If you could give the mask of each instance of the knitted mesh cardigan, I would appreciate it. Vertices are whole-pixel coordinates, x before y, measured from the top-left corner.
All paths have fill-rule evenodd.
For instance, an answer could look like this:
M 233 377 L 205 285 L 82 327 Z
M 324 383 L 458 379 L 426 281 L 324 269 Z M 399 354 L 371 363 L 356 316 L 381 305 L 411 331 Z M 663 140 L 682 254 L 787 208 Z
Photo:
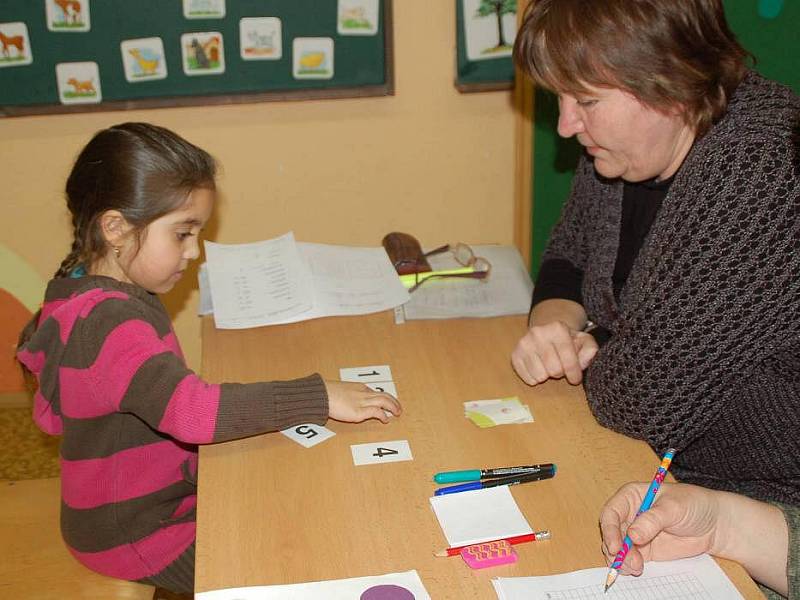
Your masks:
M 578 166 L 571 194 L 543 258 L 566 258 L 584 272 L 582 295 L 588 318 L 612 331 L 612 339 L 602 348 L 585 374 L 585 388 L 591 409 L 602 425 L 649 443 L 658 453 L 673 445 L 679 449 L 672 471 L 679 480 L 744 493 L 761 499 L 800 504 L 800 100 L 786 88 L 750 72 L 737 89 L 722 120 L 696 142 L 679 171 L 634 264 L 618 303 L 612 291 L 612 276 L 619 245 L 623 182 L 599 178 L 585 155 Z

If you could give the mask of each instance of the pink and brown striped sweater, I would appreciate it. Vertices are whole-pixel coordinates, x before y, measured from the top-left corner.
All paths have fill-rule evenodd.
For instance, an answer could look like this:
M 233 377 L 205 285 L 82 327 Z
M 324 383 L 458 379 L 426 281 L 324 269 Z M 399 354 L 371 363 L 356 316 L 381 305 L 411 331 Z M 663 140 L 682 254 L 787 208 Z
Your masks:
M 36 375 L 39 385 L 34 401 L 34 420 L 45 432 L 61 436 L 62 499 L 61 524 L 63 537 L 75 557 L 90 569 L 116 578 L 166 583 L 157 576 L 179 558 L 194 557 L 197 445 L 244 437 L 307 422 L 325 423 L 328 413 L 327 391 L 320 375 L 290 381 L 243 384 L 207 384 L 187 368 L 167 314 L 158 297 L 136 286 L 104 277 L 58 278 L 49 283 L 36 332 L 17 354 L 20 361 Z

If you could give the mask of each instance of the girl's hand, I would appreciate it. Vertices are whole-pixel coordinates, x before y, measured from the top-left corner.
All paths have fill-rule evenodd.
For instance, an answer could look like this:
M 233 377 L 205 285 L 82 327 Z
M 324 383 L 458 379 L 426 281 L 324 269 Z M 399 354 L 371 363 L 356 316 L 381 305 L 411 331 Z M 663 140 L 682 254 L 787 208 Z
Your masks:
M 519 376 L 529 385 L 542 383 L 551 378 L 565 377 L 572 385 L 581 383 L 583 370 L 588 367 L 598 350 L 598 344 L 590 334 L 574 330 L 562 321 L 553 321 L 542 325 L 533 325 L 521 339 L 512 353 L 512 365 Z
M 628 483 L 621 488 L 608 501 L 601 511 L 600 524 L 606 561 L 610 565 L 620 549 L 625 535 L 629 535 L 633 543 L 620 570 L 624 574 L 641 575 L 645 561 L 662 561 L 689 557 L 708 552 L 713 553 L 717 546 L 718 527 L 721 511 L 719 492 L 692 485 L 682 484 L 663 484 L 658 492 L 656 501 L 650 509 L 636 517 L 636 513 L 648 488 L 648 483 Z
M 384 423 L 388 423 L 390 415 L 399 416 L 402 411 L 400 404 L 394 397 L 386 393 L 377 392 L 360 383 L 325 380 L 329 401 L 329 417 L 335 420 L 355 423 L 374 418 Z

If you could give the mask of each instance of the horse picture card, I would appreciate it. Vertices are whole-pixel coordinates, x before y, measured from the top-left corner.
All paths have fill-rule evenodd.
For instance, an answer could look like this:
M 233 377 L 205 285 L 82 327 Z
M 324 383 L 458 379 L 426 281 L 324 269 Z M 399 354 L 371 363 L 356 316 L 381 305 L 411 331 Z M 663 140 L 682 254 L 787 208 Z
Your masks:
M 9 22 L 7 23 L 0 23 L 0 67 L 19 66 L 30 64 L 33 62 L 33 58 L 26 24 L 22 22 Z
M 57 32 L 83 32 L 91 30 L 89 0 L 46 0 L 46 6 L 47 26 L 50 31 Z
M 102 97 L 98 65 L 94 62 L 71 62 L 56 64 L 56 75 L 59 94 L 59 98 L 62 104 L 81 104 L 98 103 L 102 101 Z
M 197 32 L 182 34 L 181 39 L 183 72 L 188 76 L 221 74 L 225 72 L 225 63 L 223 37 L 220 32 Z
M 240 19 L 240 55 L 243 60 L 278 60 L 282 58 L 282 33 L 281 20 L 276 17 L 251 17 Z
M 167 77 L 167 70 L 163 42 L 159 37 L 123 40 L 120 45 L 126 80 L 131 83 L 163 79 Z

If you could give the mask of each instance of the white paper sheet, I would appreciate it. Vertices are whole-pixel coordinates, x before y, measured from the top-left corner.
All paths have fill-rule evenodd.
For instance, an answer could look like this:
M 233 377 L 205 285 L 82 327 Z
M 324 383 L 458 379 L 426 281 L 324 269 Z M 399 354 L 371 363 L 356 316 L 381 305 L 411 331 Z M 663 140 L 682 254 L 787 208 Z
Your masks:
M 314 300 L 311 277 L 306 264 L 301 260 L 292 232 L 276 238 L 260 242 L 230 245 L 205 241 L 209 283 L 214 310 L 215 322 L 218 328 L 231 329 L 253 327 L 273 322 L 285 321 L 311 310 Z
M 620 575 L 605 595 L 604 588 L 607 571 L 605 567 L 587 569 L 558 575 L 533 577 L 499 578 L 492 580 L 499 600 L 637 600 L 645 598 L 649 600 L 733 600 L 742 599 L 741 595 L 714 560 L 709 555 L 701 555 L 693 558 L 671 561 L 646 563 L 644 573 L 639 577 Z
M 410 295 L 410 300 L 401 307 L 406 320 L 469 317 L 487 317 L 529 313 L 533 285 L 517 249 L 511 246 L 491 245 L 474 245 L 474 253 L 487 259 L 491 265 L 491 273 L 486 282 L 464 278 L 450 278 L 432 279 L 422 285 Z M 446 269 L 458 266 L 449 252 L 429 257 L 429 262 L 434 270 Z
M 223 245 L 206 242 L 207 264 L 202 266 L 199 274 L 200 296 L 200 314 L 213 314 L 218 328 L 241 328 L 293 322 L 327 316 L 364 314 L 391 309 L 407 301 L 409 297 L 382 247 L 364 248 L 296 242 L 290 233 L 278 238 L 252 244 Z M 290 248 L 295 248 L 296 259 Z
M 195 594 L 195 600 L 356 600 L 360 598 L 373 599 L 386 598 L 389 591 L 396 591 L 383 586 L 393 586 L 409 591 L 415 600 L 431 600 L 416 570 L 409 571 L 376 576 L 347 579 L 283 585 L 242 587 L 217 590 Z
M 495 487 L 430 497 L 430 502 L 450 546 L 454 547 L 532 533 L 532 529 L 517 505 L 508 486 Z

